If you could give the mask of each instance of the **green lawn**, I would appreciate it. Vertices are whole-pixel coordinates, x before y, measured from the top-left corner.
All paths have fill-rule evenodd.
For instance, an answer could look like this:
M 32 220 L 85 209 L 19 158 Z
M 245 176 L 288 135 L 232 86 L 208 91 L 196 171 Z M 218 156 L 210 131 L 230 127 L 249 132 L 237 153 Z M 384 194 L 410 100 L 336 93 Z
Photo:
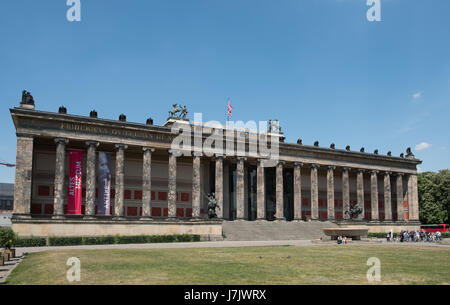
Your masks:
M 74 250 L 52 251 L 29 254 L 24 260 L 12 273 L 8 279 L 7 284 L 69 284 L 66 278 L 66 262 L 69 257 L 79 257 L 81 265 L 81 284 L 367 284 L 366 273 L 369 268 L 366 264 L 368 257 L 378 257 L 381 261 L 381 284 L 450 284 L 450 248 L 366 245 L 342 246 L 321 246 L 296 247 L 292 246 L 276 247 L 208 248 L 178 249 L 114 250 Z

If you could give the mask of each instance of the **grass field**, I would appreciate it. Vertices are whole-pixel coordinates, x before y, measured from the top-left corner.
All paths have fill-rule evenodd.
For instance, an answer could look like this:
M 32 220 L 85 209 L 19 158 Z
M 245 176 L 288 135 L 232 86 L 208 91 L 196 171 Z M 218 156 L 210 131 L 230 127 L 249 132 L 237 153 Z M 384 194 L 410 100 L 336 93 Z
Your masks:
M 381 284 L 450 284 L 450 248 L 395 246 L 345 246 L 296 246 L 270 247 L 212 248 L 127 250 L 74 250 L 52 251 L 29 254 L 24 260 L 12 273 L 8 279 L 7 284 L 70 284 L 66 279 L 67 266 L 66 262 L 69 257 L 78 257 L 81 262 L 81 280 L 78 284 L 368 284 L 366 273 L 369 268 L 366 264 L 368 257 L 378 257 L 381 262 Z

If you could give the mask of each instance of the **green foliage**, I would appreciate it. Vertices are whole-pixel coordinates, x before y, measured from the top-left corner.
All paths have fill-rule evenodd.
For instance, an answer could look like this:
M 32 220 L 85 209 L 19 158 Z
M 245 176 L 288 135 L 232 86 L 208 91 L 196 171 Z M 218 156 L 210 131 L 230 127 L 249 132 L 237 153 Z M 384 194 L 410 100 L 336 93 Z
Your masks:
M 419 211 L 420 209 L 420 221 L 425 224 L 430 224 L 449 223 L 450 217 L 450 170 L 446 169 L 438 172 L 426 172 L 418 175 Z
M 48 242 L 49 242 L 49 246 L 62 246 L 81 245 L 82 243 L 82 237 L 49 237 Z
M 82 244 L 85 245 L 95 245 L 110 244 L 114 244 L 115 242 L 115 237 L 113 236 L 101 236 L 97 237 L 82 237 Z
M 0 246 L 1 248 L 10 249 L 13 245 L 14 247 L 15 242 L 17 239 L 17 234 L 10 228 L 0 228 Z
M 48 237 L 48 246 L 62 246 L 85 245 L 94 245 L 117 244 L 131 244 L 154 243 L 183 242 L 196 242 L 200 241 L 200 235 L 183 234 L 181 235 L 149 235 L 127 236 L 109 236 L 87 237 Z M 29 238 L 21 238 L 17 240 L 14 245 L 17 247 L 31 247 L 46 246 L 46 238 L 31 237 Z
M 368 233 L 368 238 L 376 237 L 377 238 L 387 238 L 387 234 L 389 233 Z M 396 237 L 397 235 L 397 233 L 393 233 L 393 237 Z
M 17 247 L 39 247 L 46 246 L 46 240 L 45 238 L 37 237 L 31 237 L 27 238 L 18 238 L 15 243 L 14 246 Z

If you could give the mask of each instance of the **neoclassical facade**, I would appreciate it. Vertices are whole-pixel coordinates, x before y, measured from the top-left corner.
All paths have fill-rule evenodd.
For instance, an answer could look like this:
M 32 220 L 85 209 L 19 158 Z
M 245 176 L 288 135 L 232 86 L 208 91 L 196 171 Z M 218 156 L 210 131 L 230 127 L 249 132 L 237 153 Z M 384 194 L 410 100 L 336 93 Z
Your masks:
M 172 143 L 177 134 L 170 128 L 176 119 L 170 119 L 162 126 L 153 125 L 153 120 L 149 119 L 146 124 L 127 122 L 123 114 L 118 121 L 98 118 L 94 111 L 88 116 L 71 115 L 62 107 L 58 113 L 35 110 L 34 103 L 24 103 L 10 110 L 17 134 L 17 153 L 15 183 L 13 227 L 22 235 L 98 235 L 130 233 L 139 234 L 160 232 L 195 233 L 212 236 L 221 234 L 220 224 L 222 220 L 332 221 L 339 223 L 362 223 L 376 226 L 419 225 L 417 181 L 417 165 L 421 163 L 410 151 L 399 157 L 361 151 L 319 146 L 317 142 L 311 146 L 284 142 L 283 133 L 267 132 L 267 138 L 279 137 L 279 160 L 271 167 L 263 166 L 264 158 L 256 154 L 214 154 L 196 153 L 179 155 L 173 150 Z M 80 215 L 67 215 L 68 171 L 68 149 L 82 150 L 82 211 Z M 98 215 L 98 152 L 111 153 L 111 216 Z M 215 195 L 219 207 L 217 211 L 218 220 L 210 221 L 207 216 L 208 194 Z M 358 219 L 350 220 L 347 211 L 356 204 L 363 210 Z M 214 132 L 214 128 L 202 127 L 202 142 Z M 185 122 L 187 128 L 196 128 L 189 121 Z

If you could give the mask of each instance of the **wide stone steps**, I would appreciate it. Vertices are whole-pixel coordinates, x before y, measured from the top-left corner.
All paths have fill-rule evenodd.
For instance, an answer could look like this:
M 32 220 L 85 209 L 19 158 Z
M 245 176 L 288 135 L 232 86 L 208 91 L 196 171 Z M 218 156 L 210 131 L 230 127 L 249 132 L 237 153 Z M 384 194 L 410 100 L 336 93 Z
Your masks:
M 325 228 L 339 227 L 336 224 L 328 221 L 307 222 L 299 221 L 300 222 L 294 221 L 289 222 L 283 221 L 223 221 L 223 230 L 224 240 L 246 241 L 250 241 L 254 240 L 258 241 L 265 240 L 307 240 L 318 239 L 324 235 L 322 229 Z

